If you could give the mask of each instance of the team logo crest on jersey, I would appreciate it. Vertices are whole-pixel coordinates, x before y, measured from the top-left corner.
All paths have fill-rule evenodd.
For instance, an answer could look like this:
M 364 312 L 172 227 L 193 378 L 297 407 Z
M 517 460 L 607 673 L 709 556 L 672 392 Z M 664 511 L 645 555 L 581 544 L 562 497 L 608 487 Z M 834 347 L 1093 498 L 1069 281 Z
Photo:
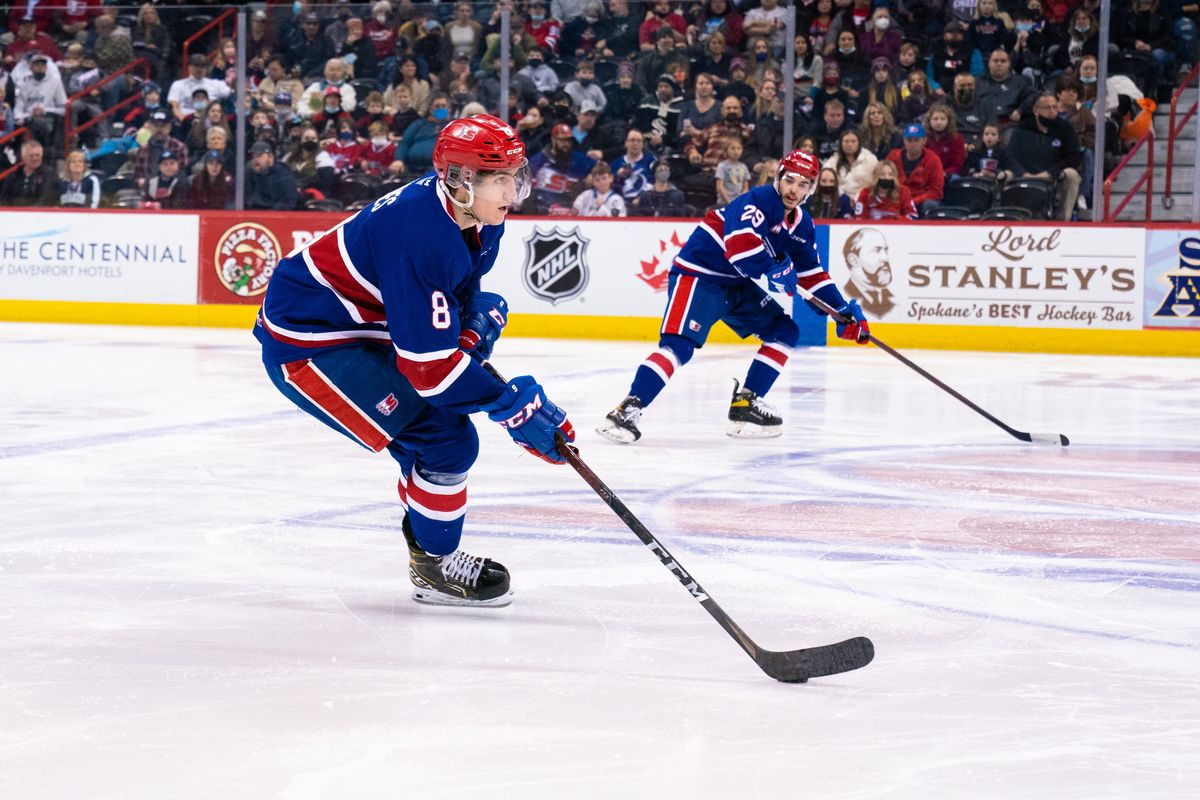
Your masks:
M 577 229 L 564 230 L 557 226 L 548 232 L 536 227 L 531 235 L 525 239 L 526 256 L 522 271 L 522 279 L 526 288 L 533 296 L 554 304 L 576 297 L 585 290 L 589 281 L 590 273 L 586 260 L 587 239 L 582 236 Z
M 214 266 L 218 278 L 231 294 L 246 297 L 255 296 L 264 293 L 281 253 L 279 241 L 269 229 L 256 223 L 239 223 L 229 229 L 218 238 L 214 256 Z
M 394 393 L 391 393 L 378 403 L 376 405 L 377 410 L 385 416 L 389 416 L 398 406 L 398 401 Z
M 669 274 L 674 258 L 682 248 L 684 243 L 680 240 L 678 232 L 673 230 L 669 240 L 659 240 L 657 251 L 649 260 L 639 260 L 640 270 L 637 277 L 649 286 L 656 292 L 666 291 L 669 280 Z
M 1160 306 L 1151 316 L 1162 318 L 1200 318 L 1200 239 L 1189 237 L 1180 242 L 1178 248 L 1178 269 L 1163 276 L 1169 283 L 1169 287 Z

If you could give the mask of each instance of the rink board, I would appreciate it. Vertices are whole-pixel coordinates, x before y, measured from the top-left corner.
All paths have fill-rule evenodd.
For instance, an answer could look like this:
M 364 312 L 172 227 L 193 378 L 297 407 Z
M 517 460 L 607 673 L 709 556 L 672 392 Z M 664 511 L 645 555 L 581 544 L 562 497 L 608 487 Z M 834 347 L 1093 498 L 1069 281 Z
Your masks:
M 1142 227 L 1045 223 L 1001 224 L 946 223 L 935 226 L 875 222 L 820 225 L 816 244 L 833 278 L 846 296 L 859 298 L 877 333 L 893 346 L 971 350 L 1200 356 L 1200 227 L 1157 225 Z M 6 211 L 0 214 L 0 320 L 226 327 L 250 327 L 276 261 L 345 218 L 340 214 L 207 212 L 65 211 L 48 212 Z M 671 261 L 696 226 L 694 220 L 576 220 L 560 218 L 512 218 L 506 225 L 505 244 L 484 288 L 504 294 L 513 309 L 508 335 L 571 339 L 656 340 Z M 809 342 L 822 342 L 821 324 L 802 306 L 795 311 Z M 719 325 L 710 341 L 736 342 L 733 332 Z

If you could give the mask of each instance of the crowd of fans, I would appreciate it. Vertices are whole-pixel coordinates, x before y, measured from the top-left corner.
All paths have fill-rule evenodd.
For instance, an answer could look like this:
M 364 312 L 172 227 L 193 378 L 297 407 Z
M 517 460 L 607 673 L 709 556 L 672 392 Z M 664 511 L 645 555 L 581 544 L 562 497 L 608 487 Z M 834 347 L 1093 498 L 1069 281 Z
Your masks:
M 0 2 L 8 24 L 0 43 L 0 138 L 0 205 L 231 208 L 235 173 L 243 163 L 246 209 L 353 209 L 429 171 L 437 133 L 454 117 L 498 112 L 507 93 L 507 117 L 527 146 L 535 189 L 521 213 L 590 216 L 692 216 L 773 178 L 779 156 L 791 147 L 812 151 L 824 166 L 809 208 L 818 218 L 906 218 L 977 215 L 1014 197 L 1029 212 L 1069 219 L 1087 206 L 1080 187 L 1120 156 L 1122 128 L 1168 94 L 1195 62 L 1200 0 L 1119 0 L 1113 4 L 1108 108 L 1096 111 L 1099 0 L 801 0 L 795 4 L 793 141 L 785 142 L 784 58 L 789 9 L 777 0 L 606 0 L 503 0 L 499 3 L 277 2 L 250 3 L 243 66 L 234 38 L 193 42 L 185 59 L 183 40 L 230 5 L 166 0 L 122 7 L 97 0 Z M 235 86 L 240 69 L 246 71 L 248 139 L 243 159 L 235 154 Z M 500 85 L 501 13 L 510 10 L 510 85 Z M 1095 153 L 1096 125 L 1107 125 L 1106 153 Z

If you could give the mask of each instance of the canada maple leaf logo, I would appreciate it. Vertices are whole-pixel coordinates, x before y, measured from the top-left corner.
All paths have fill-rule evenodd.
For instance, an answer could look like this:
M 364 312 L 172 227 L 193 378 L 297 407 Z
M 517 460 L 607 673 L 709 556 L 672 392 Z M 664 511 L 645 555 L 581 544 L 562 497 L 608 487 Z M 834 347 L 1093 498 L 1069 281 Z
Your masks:
M 658 244 L 658 252 L 649 260 L 640 260 L 640 271 L 636 276 L 657 292 L 663 292 L 667 289 L 670 269 L 675 257 L 684 244 L 679 239 L 678 232 L 673 230 L 669 240 L 660 240 Z

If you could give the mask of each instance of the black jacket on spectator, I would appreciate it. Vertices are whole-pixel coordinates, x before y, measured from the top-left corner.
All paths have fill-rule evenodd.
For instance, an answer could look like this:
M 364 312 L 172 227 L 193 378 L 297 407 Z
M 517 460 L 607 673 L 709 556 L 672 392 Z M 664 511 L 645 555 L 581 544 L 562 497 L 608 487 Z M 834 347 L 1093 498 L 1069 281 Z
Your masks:
M 1020 111 L 1023 118 L 1032 113 L 1031 108 L 1038 95 L 1027 77 L 1011 71 L 1007 79 L 1000 81 L 996 81 L 986 75 L 977 80 L 977 95 L 983 112 L 1002 120 L 1009 117 L 1013 111 Z
M 588 23 L 585 17 L 579 16 L 565 22 L 559 44 L 559 52 L 568 59 L 573 59 L 586 57 L 594 51 L 597 41 L 606 40 L 608 34 L 608 21 L 602 18 L 595 24 Z M 577 53 L 582 48 L 582 53 Z
M 954 76 L 961 72 L 969 72 L 971 65 L 972 49 L 968 43 L 964 42 L 956 46 L 953 51 L 948 50 L 945 41 L 939 41 L 933 47 L 930 54 L 930 67 L 935 81 L 944 88 L 952 86 Z
M 245 178 L 245 208 L 252 209 L 290 210 L 297 206 L 298 192 L 295 179 L 290 169 L 279 163 L 274 163 L 264 174 L 248 169 Z
M 756 121 L 754 129 L 745 147 L 746 153 L 750 160 L 756 160 L 776 157 L 785 150 L 783 139 L 784 127 L 784 118 L 768 114 L 761 117 Z
M 639 216 L 665 217 L 682 217 L 687 215 L 686 200 L 684 193 L 671 184 L 665 192 L 658 192 L 651 189 L 642 193 L 638 197 L 636 207 Z
M 57 205 L 59 197 L 59 179 L 55 172 L 48 165 L 43 164 L 27 177 L 24 167 L 19 167 L 0 184 L 0 206 L 36 206 L 47 207 Z
M 669 60 L 673 59 L 676 55 L 674 51 L 664 56 L 659 53 L 657 49 L 641 55 L 635 63 L 637 69 L 635 82 L 644 89 L 647 94 L 653 94 L 656 89 L 658 78 L 666 72 L 666 67 Z
M 639 53 L 639 28 L 642 21 L 632 13 L 625 17 L 618 17 L 610 15 L 605 21 L 607 25 L 607 36 L 606 43 L 608 48 L 613 51 L 615 58 L 619 59 L 627 59 Z
M 1138 39 L 1156 49 L 1173 50 L 1173 27 L 1161 5 L 1151 10 L 1140 13 L 1128 10 L 1118 15 L 1119 19 L 1115 21 L 1113 40 L 1124 48 L 1133 50 Z
M 635 83 L 628 89 L 623 89 L 618 85 L 610 85 L 603 88 L 608 102 L 604 110 L 603 119 L 607 121 L 620 122 L 631 124 L 637 111 L 645 95 L 641 87 Z
M 1056 118 L 1048 123 L 1043 123 L 1047 129 L 1045 133 L 1039 130 L 1037 117 L 1032 114 L 1021 119 L 1013 131 L 1008 146 L 1008 151 L 1016 176 L 1046 172 L 1057 177 L 1064 168 L 1080 169 L 1081 155 L 1079 142 L 1071 123 L 1066 120 Z
M 674 98 L 667 104 L 660 103 L 656 95 L 650 95 L 638 109 L 635 118 L 635 127 L 646 135 L 656 130 L 663 135 L 662 141 L 665 146 L 674 147 L 679 143 L 679 122 L 682 104 L 680 98 Z
M 326 61 L 333 56 L 333 49 L 331 41 L 320 32 L 315 38 L 311 39 L 301 35 L 289 43 L 285 52 L 288 67 L 300 66 L 301 77 L 322 76 Z
M 968 144 L 979 138 L 985 125 L 995 121 L 995 116 L 982 106 L 977 95 L 973 96 L 969 104 L 961 104 L 952 94 L 947 96 L 948 104 L 955 114 L 958 131 Z

